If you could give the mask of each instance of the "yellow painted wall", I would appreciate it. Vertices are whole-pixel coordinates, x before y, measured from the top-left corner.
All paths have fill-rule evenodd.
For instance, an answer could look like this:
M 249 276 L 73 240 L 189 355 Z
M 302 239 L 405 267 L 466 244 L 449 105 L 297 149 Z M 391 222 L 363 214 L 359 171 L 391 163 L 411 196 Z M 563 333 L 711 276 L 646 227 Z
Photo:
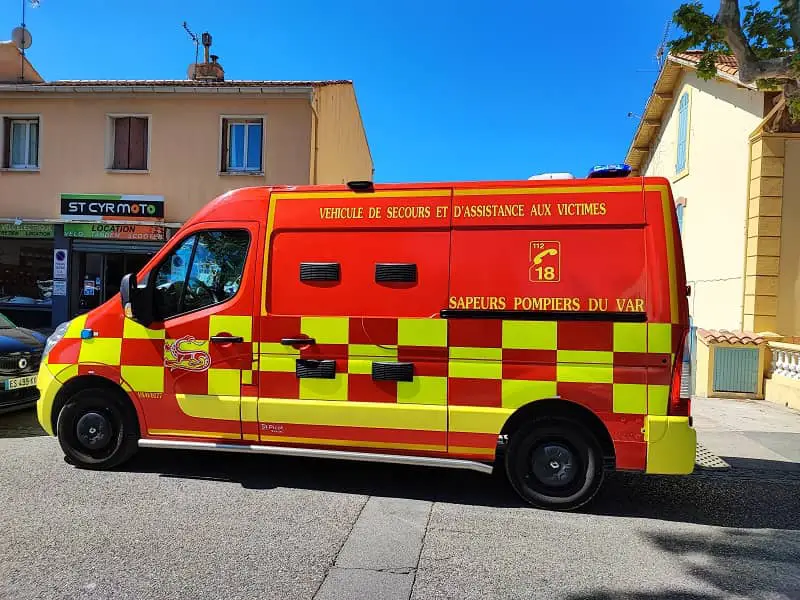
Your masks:
M 711 385 L 711 379 L 712 375 L 711 366 L 711 348 L 697 338 L 696 345 L 695 386 L 695 395 L 702 397 L 708 397 L 712 390 Z
M 355 180 L 373 180 L 373 166 L 365 131 L 352 85 L 338 84 L 321 87 L 315 93 L 318 122 L 317 135 L 318 159 L 316 165 L 312 165 L 311 182 L 343 184 Z
M 778 332 L 786 336 L 800 336 L 800 139 L 787 139 L 785 143 L 785 158 L 783 199 L 781 209 L 780 269 L 779 273 L 777 317 Z
M 795 410 L 800 410 L 800 382 L 779 375 L 775 375 L 765 381 L 765 399 L 772 402 L 791 408 Z
M 763 114 L 763 94 L 721 80 L 702 81 L 692 72 L 685 72 L 676 89 L 644 173 L 667 177 L 672 183 L 675 197 L 686 197 L 682 236 L 688 281 L 692 287 L 692 295 L 688 301 L 695 324 L 705 328 L 741 329 L 744 285 L 745 229 L 747 193 L 749 135 L 759 123 Z M 690 94 L 687 172 L 681 177 L 676 177 L 679 99 L 685 90 Z
M 166 222 L 184 222 L 200 207 L 221 193 L 244 186 L 275 184 L 309 184 L 312 114 L 308 98 L 273 98 L 262 96 L 175 93 L 139 94 L 134 95 L 37 93 L 25 96 L 18 93 L 0 95 L 0 114 L 38 114 L 41 124 L 39 172 L 0 171 L 0 217 L 58 218 L 60 193 L 156 194 L 165 196 Z M 262 116 L 265 120 L 265 176 L 220 175 L 220 115 Z M 135 113 L 151 115 L 150 172 L 146 174 L 130 173 L 107 173 L 106 168 L 108 113 Z

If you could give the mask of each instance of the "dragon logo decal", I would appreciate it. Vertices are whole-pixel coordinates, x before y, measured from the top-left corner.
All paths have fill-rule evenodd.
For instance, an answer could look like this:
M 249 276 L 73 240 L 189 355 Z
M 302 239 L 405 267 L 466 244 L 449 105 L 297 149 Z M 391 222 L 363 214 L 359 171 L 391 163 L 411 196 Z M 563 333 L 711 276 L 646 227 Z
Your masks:
M 189 335 L 185 335 L 171 343 L 165 342 L 165 353 L 164 366 L 173 370 L 177 369 L 195 372 L 202 372 L 208 370 L 211 361 L 208 352 L 195 348 L 198 346 L 202 347 L 204 343 Z

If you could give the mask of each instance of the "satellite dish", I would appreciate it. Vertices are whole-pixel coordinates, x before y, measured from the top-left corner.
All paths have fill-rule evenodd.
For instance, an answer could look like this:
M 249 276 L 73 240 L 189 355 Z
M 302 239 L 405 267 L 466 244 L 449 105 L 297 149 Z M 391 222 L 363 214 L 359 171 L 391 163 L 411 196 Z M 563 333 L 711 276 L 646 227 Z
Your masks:
M 32 37 L 30 33 L 26 28 L 22 27 L 17 27 L 12 30 L 12 40 L 19 50 L 26 50 L 31 46 L 32 42 Z

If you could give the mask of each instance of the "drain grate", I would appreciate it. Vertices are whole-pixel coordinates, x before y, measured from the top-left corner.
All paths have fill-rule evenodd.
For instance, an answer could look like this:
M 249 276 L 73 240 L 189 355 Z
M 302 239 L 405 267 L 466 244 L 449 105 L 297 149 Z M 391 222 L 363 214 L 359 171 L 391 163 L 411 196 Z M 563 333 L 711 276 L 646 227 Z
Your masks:
M 730 465 L 725 461 L 699 443 L 698 442 L 696 449 L 696 457 L 695 462 L 696 466 L 702 469 L 713 469 L 717 470 L 724 469 L 730 469 Z

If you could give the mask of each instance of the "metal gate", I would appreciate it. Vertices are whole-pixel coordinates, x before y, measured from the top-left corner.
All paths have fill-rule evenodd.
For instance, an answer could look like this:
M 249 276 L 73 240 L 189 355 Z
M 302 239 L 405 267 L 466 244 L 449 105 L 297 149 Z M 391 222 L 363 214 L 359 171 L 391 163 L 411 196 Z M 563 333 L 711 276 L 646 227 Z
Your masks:
M 743 348 L 721 347 L 713 347 L 714 359 L 713 384 L 713 392 L 726 392 L 756 394 L 758 390 L 758 384 L 760 352 L 758 348 Z

